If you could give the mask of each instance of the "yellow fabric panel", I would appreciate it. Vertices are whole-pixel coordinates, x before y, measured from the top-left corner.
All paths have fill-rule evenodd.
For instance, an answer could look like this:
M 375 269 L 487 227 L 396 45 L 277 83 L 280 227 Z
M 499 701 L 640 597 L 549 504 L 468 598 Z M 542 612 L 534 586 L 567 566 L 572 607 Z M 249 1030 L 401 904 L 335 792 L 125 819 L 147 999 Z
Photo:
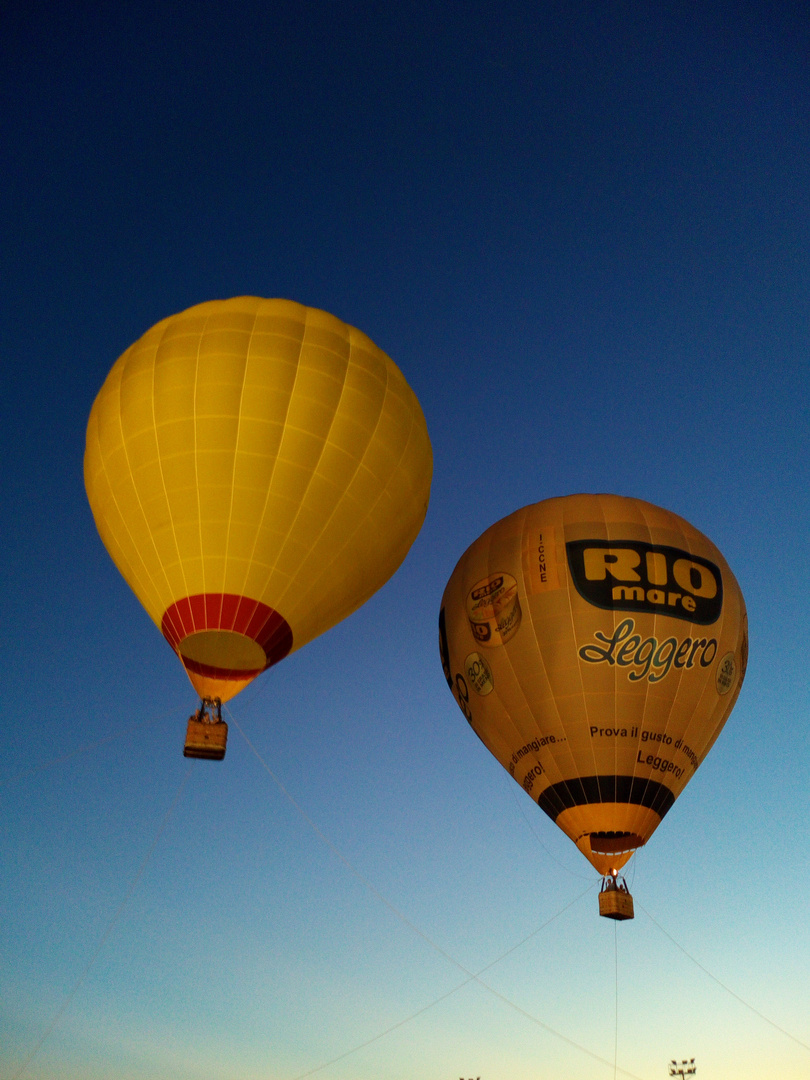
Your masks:
M 88 425 L 84 480 L 98 530 L 113 559 L 157 625 L 180 600 L 202 594 L 246 597 L 278 612 L 291 629 L 294 650 L 357 608 L 398 568 L 420 528 L 427 508 L 432 470 L 432 455 L 422 409 L 398 369 L 365 335 L 325 312 L 288 301 L 241 297 L 201 304 L 157 324 L 119 358 L 97 396 Z M 205 640 L 205 660 L 218 641 L 228 641 L 226 630 Z M 228 656 L 239 652 L 231 640 Z
M 716 739 L 739 693 L 747 657 L 747 620 L 740 588 L 716 546 L 682 518 L 643 501 L 608 495 L 575 495 L 530 505 L 490 527 L 463 555 L 449 581 L 443 599 L 443 664 L 456 700 L 487 747 L 603 873 L 621 866 L 632 852 L 608 856 L 590 850 L 591 835 L 604 832 L 634 834 L 633 848 L 645 843 Z

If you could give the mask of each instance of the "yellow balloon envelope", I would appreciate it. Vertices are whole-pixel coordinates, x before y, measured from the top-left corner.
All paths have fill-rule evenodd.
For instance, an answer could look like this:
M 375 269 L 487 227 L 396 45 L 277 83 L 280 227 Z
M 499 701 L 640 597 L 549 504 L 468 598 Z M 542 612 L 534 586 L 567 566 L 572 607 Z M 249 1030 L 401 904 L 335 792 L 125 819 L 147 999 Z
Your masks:
M 602 874 L 616 873 L 654 831 L 714 743 L 739 694 L 747 662 L 747 616 L 741 591 L 719 550 L 681 517 L 640 500 L 608 495 L 572 495 L 527 506 L 489 528 L 462 556 L 445 589 L 440 616 L 440 647 L 445 676 L 462 711 L 488 749 Z
M 199 696 L 229 700 L 256 676 L 357 609 L 394 574 L 420 530 L 427 509 L 432 471 L 431 448 L 422 409 L 398 368 L 368 337 L 327 313 L 285 300 L 242 297 L 200 304 L 157 324 L 119 358 L 102 387 L 90 413 L 85 456 L 85 485 L 98 530 L 114 562 L 182 662 Z

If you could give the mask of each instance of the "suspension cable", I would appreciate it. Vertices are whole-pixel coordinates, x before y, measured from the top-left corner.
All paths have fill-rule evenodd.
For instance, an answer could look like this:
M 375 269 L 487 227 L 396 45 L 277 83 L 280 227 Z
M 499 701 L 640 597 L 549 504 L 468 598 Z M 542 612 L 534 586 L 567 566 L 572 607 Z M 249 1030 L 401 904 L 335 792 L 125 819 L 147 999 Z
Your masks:
M 369 881 L 332 842 L 286 788 L 267 763 L 245 733 L 232 711 L 225 706 L 228 716 L 262 767 L 268 774 L 281 792 L 318 836 L 356 878 L 395 916 L 440 955 L 468 977 L 452 991 L 437 999 L 402 1021 L 364 1043 L 340 1055 L 333 1061 L 338 1061 L 375 1041 L 413 1019 L 468 983 L 474 981 L 509 1007 L 550 1034 L 605 1066 L 614 1068 L 614 1076 L 616 1071 L 616 1063 L 609 1061 L 556 1030 L 509 999 L 480 978 L 481 974 L 517 949 L 595 887 L 593 883 L 546 923 L 479 972 L 475 974 L 434 941 L 410 920 Z M 301 1080 L 326 1067 L 334 1062 L 328 1062 L 295 1078 Z M 642 1080 L 634 1074 L 623 1069 L 617 1070 L 632 1080 Z
M 731 996 L 772 1027 L 804 1049 L 810 1051 L 810 1046 L 772 1020 L 732 990 L 713 974 L 681 945 L 661 925 L 642 905 L 637 905 L 657 928 L 673 944 L 693 963 L 707 976 Z
M 618 999 L 618 921 L 614 921 L 614 968 L 615 978 L 614 982 L 615 1002 L 615 1019 L 614 1042 L 614 1080 L 616 1080 L 618 1053 L 618 1016 L 619 1012 Z
M 109 743 L 125 737 L 136 731 L 152 726 L 176 714 L 179 709 L 174 709 L 137 722 L 100 738 L 92 742 L 85 743 L 63 754 L 34 766 L 22 770 L 12 776 L 0 779 L 0 787 L 6 786 L 63 763 L 81 754 L 98 748 Z
M 109 922 L 99 942 L 82 972 L 50 1023 L 33 1047 L 19 1069 L 14 1075 L 13 1080 L 20 1080 L 39 1051 L 63 1017 L 92 969 L 135 890 L 144 873 L 158 843 L 165 830 L 182 794 L 194 765 L 193 760 L 185 772 L 172 802 L 165 814 L 150 846 L 127 891 Z

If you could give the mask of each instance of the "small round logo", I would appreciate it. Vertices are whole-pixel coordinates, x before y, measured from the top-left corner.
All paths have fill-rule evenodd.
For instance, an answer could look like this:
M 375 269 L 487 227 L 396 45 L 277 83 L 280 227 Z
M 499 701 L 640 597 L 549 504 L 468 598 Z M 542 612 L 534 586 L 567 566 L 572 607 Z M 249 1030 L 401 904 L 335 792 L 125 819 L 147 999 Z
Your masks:
M 729 692 L 734 684 L 736 678 L 737 666 L 734 654 L 733 652 L 729 652 L 722 657 L 718 664 L 716 674 L 716 687 L 718 694 L 722 696 Z
M 485 658 L 479 652 L 473 652 L 467 656 L 464 663 L 465 675 L 468 684 L 481 696 L 485 696 L 493 690 L 494 686 L 491 668 Z

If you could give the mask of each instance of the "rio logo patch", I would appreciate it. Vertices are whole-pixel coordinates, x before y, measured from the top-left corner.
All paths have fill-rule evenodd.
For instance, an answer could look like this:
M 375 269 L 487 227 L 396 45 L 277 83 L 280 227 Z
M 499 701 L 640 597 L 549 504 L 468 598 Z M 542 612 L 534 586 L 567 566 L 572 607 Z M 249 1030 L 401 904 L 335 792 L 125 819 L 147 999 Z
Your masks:
M 577 540 L 566 543 L 568 565 L 577 591 L 589 603 L 599 608 L 633 612 L 660 613 L 701 625 L 715 623 L 722 610 L 723 586 L 719 568 L 708 560 L 677 548 L 634 541 Z

